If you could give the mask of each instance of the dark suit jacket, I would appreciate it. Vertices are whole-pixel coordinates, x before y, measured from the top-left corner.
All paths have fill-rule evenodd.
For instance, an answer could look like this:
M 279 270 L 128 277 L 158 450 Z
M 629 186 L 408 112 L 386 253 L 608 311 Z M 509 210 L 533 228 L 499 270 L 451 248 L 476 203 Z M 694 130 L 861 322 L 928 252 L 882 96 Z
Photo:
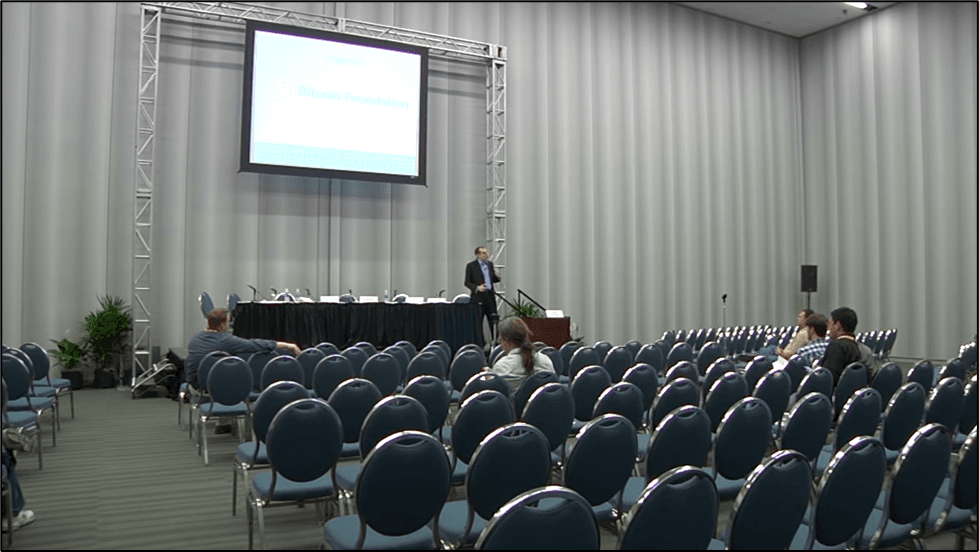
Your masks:
M 483 274 L 477 259 L 467 264 L 464 285 L 471 291 L 471 295 L 476 295 L 478 286 L 485 283 Z M 493 263 L 486 260 L 493 284 L 501 280 L 495 271 Z

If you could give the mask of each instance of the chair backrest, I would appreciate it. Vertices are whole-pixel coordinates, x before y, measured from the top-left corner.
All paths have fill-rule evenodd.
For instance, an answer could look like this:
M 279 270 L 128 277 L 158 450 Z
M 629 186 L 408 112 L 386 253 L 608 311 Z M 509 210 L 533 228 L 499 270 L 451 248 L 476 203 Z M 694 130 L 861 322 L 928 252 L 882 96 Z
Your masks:
M 484 349 L 478 345 L 474 343 L 463 344 L 456 352 L 455 355 L 456 356 L 461 352 L 467 350 L 473 350 L 481 354 L 484 354 Z
M 409 381 L 420 375 L 430 375 L 442 380 L 446 380 L 446 366 L 439 355 L 432 351 L 423 351 L 415 356 L 409 363 L 406 376 Z
M 633 340 L 628 342 L 623 345 L 631 354 L 634 362 L 636 357 L 641 349 L 643 345 L 639 340 Z
M 691 361 L 681 360 L 668 369 L 664 378 L 666 382 L 679 378 L 686 378 L 692 381 L 699 381 L 699 372 L 695 364 Z
M 520 419 L 538 428 L 545 436 L 549 442 L 550 450 L 554 450 L 562 446 L 565 442 L 573 425 L 574 415 L 574 400 L 568 387 L 557 383 L 548 383 L 536 389 L 527 401 Z
M 695 406 L 685 405 L 671 412 L 657 425 L 651 436 L 645 459 L 645 470 L 647 482 L 674 468 L 686 465 L 702 467 L 707 465 L 712 440 L 709 417 L 703 410 Z
M 409 380 L 402 394 L 415 398 L 425 407 L 428 414 L 428 433 L 435 433 L 444 423 L 448 413 L 450 404 L 450 394 L 443 382 L 443 380 L 430 375 L 420 375 Z
M 240 295 L 236 293 L 232 293 L 227 296 L 228 305 L 228 309 L 229 313 L 234 313 L 240 300 Z
M 940 381 L 931 391 L 925 409 L 925 423 L 940 423 L 952 433 L 957 427 L 961 416 L 965 398 L 963 381 L 954 377 L 949 377 Z
M 494 365 L 496 361 L 504 352 L 502 345 L 498 344 L 492 348 L 488 359 L 488 363 L 490 366 Z
M 448 367 L 451 366 L 454 357 L 450 356 L 444 349 L 436 345 L 429 344 L 420 350 L 418 354 L 424 352 L 428 352 L 436 354 L 443 362 L 447 368 Z
M 826 395 L 814 391 L 800 398 L 790 409 L 783 425 L 778 448 L 784 450 L 795 450 L 801 453 L 810 461 L 815 461 L 827 439 L 833 423 L 833 409 L 831 401 Z
M 884 503 L 884 514 L 874 532 L 870 542 L 870 548 L 875 548 L 884 533 L 888 522 L 904 525 L 913 523 L 930 507 L 948 473 L 951 454 L 951 443 L 946 428 L 938 424 L 927 424 L 918 429 L 911 437 L 903 449 L 894 465 L 890 482 L 886 492 Z
M 539 352 L 549 358 L 552 364 L 555 374 L 559 376 L 566 375 L 566 371 L 563 359 L 559 351 L 552 347 L 544 347 Z
M 637 455 L 636 427 L 627 419 L 617 414 L 606 414 L 592 420 L 579 431 L 568 453 L 563 472 L 562 485 L 577 492 L 593 506 L 598 506 L 610 500 L 625 487 L 636 461 Z
M 597 364 L 602 364 L 607 354 L 612 348 L 611 342 L 606 341 L 597 341 L 592 347 L 594 351 L 598 354 L 600 362 Z
M 385 352 L 381 352 L 373 355 L 364 363 L 361 373 L 362 378 L 373 382 L 384 396 L 392 395 L 397 389 L 401 381 L 401 369 L 398 360 L 393 356 Z
M 913 366 L 908 373 L 906 381 L 913 381 L 923 386 L 926 391 L 930 391 L 934 380 L 934 366 L 929 360 L 925 359 L 920 361 Z
M 464 402 L 473 395 L 481 391 L 488 390 L 493 390 L 498 392 L 509 398 L 510 393 L 510 386 L 507 380 L 500 375 L 489 372 L 479 372 L 471 377 L 464 387 L 461 393 L 460 402 Z
M 370 358 L 367 352 L 360 348 L 355 346 L 351 346 L 339 353 L 350 361 L 357 377 L 361 376 L 363 364 Z
M 846 445 L 831 459 L 818 484 L 808 539 L 804 549 L 812 549 L 814 540 L 825 546 L 838 546 L 848 541 L 862 529 L 872 512 L 883 485 L 887 467 L 884 449 L 879 440 L 865 436 L 855 438 Z
M 329 342 L 323 342 L 316 345 L 316 348 L 321 350 L 327 356 L 335 354 L 340 354 L 341 350 L 333 344 Z
M 453 298 L 452 303 L 459 304 L 469 304 L 471 299 L 469 294 L 462 293 L 457 295 Z
M 715 432 L 728 410 L 739 401 L 748 396 L 750 391 L 744 376 L 736 372 L 727 372 L 715 381 L 704 402 L 704 409 L 711 420 L 711 430 Z
M 967 434 L 977 426 L 977 386 L 977 375 L 973 374 L 965 388 L 962 414 L 959 421 L 958 427 L 958 431 L 963 434 Z
M 679 362 L 684 361 L 693 361 L 693 348 L 689 343 L 683 342 L 674 344 L 666 358 L 666 367 L 672 367 Z
M 644 414 L 643 401 L 643 392 L 635 385 L 628 382 L 619 382 L 605 389 L 595 403 L 592 415 L 592 419 L 611 413 L 621 415 L 630 421 L 636 429 L 642 427 Z
M 396 303 L 405 303 L 409 297 L 408 294 L 403 293 L 399 293 L 393 297 L 392 301 Z
M 453 353 L 451 348 L 446 342 L 442 340 L 437 339 L 429 342 L 429 344 L 425 347 L 437 347 L 442 350 L 444 354 L 446 359 L 452 359 L 453 359 Z M 447 361 L 447 365 L 449 364 L 448 360 Z
M 773 363 L 765 356 L 756 356 L 745 365 L 744 376 L 750 389 L 754 389 L 760 379 L 773 368 Z
M 413 359 L 418 353 L 417 349 L 413 343 L 406 340 L 402 340 L 395 343 L 395 344 L 403 348 L 408 353 L 409 357 Z
M 627 370 L 623 376 L 622 380 L 636 385 L 642 392 L 643 396 L 643 410 L 648 411 L 656 397 L 659 387 L 659 377 L 657 372 L 651 365 L 644 363 L 637 363 Z
M 700 392 L 696 383 L 686 378 L 679 378 L 668 382 L 661 388 L 651 408 L 650 421 L 650 426 L 655 427 L 672 411 L 682 406 L 688 405 L 700 407 Z
M 364 461 L 356 483 L 355 496 L 356 507 L 361 523 L 360 535 L 355 548 L 361 550 L 366 534 L 366 526 L 383 535 L 395 537 L 412 533 L 431 523 L 434 528 L 432 547 L 437 549 L 440 543 L 438 533 L 439 515 L 451 489 L 451 466 L 443 445 L 426 432 L 404 431 L 387 437 L 379 442 Z
M 894 362 L 889 362 L 880 367 L 880 368 L 874 376 L 871 386 L 878 391 L 881 395 L 882 400 L 885 405 L 889 403 L 893 394 L 903 385 L 903 373 L 899 365 Z
M 209 373 L 214 364 L 220 359 L 231 356 L 230 354 L 224 351 L 213 351 L 204 356 L 204 357 L 200 362 L 197 375 L 198 381 L 198 387 L 206 391 Z
M 24 343 L 19 349 L 30 359 L 32 365 L 33 377 L 35 381 L 44 379 L 48 377 L 50 369 L 50 360 L 46 351 L 36 343 Z
M 792 383 L 792 392 L 795 393 L 809 370 L 809 369 L 804 358 L 798 355 L 793 355 L 787 362 L 784 369 L 790 376 Z
M 403 384 L 407 379 L 408 367 L 412 359 L 406 350 L 400 346 L 396 345 L 392 345 L 384 349 L 384 352 L 394 357 L 397 362 L 399 369 L 399 384 Z
M 747 397 L 734 404 L 727 412 L 717 429 L 717 436 L 714 440 L 714 473 L 733 480 L 745 478 L 760 462 L 772 438 L 772 415 L 764 401 L 751 397 Z
M 324 358 L 318 362 L 313 374 L 312 387 L 318 397 L 328 399 L 340 383 L 356 376 L 352 363 L 345 357 L 339 354 L 332 354 Z
M 838 450 L 856 436 L 874 435 L 881 419 L 880 394 L 872 388 L 866 387 L 853 393 L 842 409 L 839 416 L 834 441 L 834 450 Z
M 513 398 L 515 407 L 515 413 L 519 416 L 523 413 L 526 403 L 530 397 L 537 389 L 546 384 L 559 382 L 558 377 L 554 372 L 539 370 L 526 377 L 514 394 Z
M 910 437 L 921 425 L 924 416 L 927 394 L 922 386 L 914 382 L 906 383 L 892 395 L 884 414 L 881 432 L 881 441 L 888 450 L 901 450 L 907 442 Z
M 486 359 L 482 354 L 474 351 L 467 351 L 453 359 L 449 369 L 449 378 L 454 390 L 461 392 L 469 380 L 476 374 L 482 371 L 486 366 Z
M 714 342 L 704 344 L 697 356 L 697 367 L 700 374 L 705 375 L 709 367 L 715 363 L 719 359 L 724 358 L 724 352 L 721 346 Z
M 717 490 L 713 480 L 703 470 L 690 466 L 679 466 L 657 477 L 648 484 L 625 517 L 625 524 L 620 533 L 617 550 L 707 550 L 716 529 L 719 501 Z
M 977 431 L 973 428 L 960 449 L 955 464 L 952 488 L 952 503 L 955 507 L 965 510 L 975 509 L 977 505 L 977 445 Z
M 298 400 L 312 398 L 309 390 L 297 382 L 281 381 L 272 384 L 261 393 L 254 403 L 252 411 L 252 423 L 255 436 L 258 442 L 266 442 L 268 429 L 274 417 L 282 408 L 291 403 Z
M 730 372 L 737 372 L 737 368 L 732 360 L 728 358 L 720 358 L 709 366 L 706 373 L 703 378 L 702 385 L 702 390 L 705 397 L 707 393 L 716 381 L 724 374 Z
M 809 462 L 802 454 L 789 450 L 780 450 L 773 454 L 770 459 L 755 468 L 751 473 L 735 500 L 725 545 L 727 549 L 786 549 L 791 542 L 804 516 L 809 501 L 811 478 Z
M 272 383 L 278 381 L 295 381 L 301 384 L 305 384 L 305 373 L 301 365 L 295 358 L 285 355 L 281 355 L 273 358 L 268 361 L 262 371 L 261 378 L 261 388 L 263 389 Z
M 349 294 L 344 294 L 339 297 L 339 301 L 342 303 L 354 303 L 358 302 L 357 298 L 353 295 L 348 293 Z
M 17 400 L 28 395 L 33 377 L 30 370 L 23 361 L 11 354 L 2 354 L 2 375 L 3 379 L 6 383 L 8 394 L 8 400 L 12 401 Z
M 617 383 L 621 381 L 624 374 L 633 365 L 633 355 L 624 347 L 621 346 L 612 348 L 608 351 L 603 360 L 603 366 L 609 374 L 613 383 Z
M 315 369 L 318 363 L 326 357 L 323 351 L 311 347 L 302 351 L 296 358 L 303 370 L 305 375 L 304 383 L 308 388 L 312 388 L 313 384 L 313 378 Z
M 459 413 L 452 427 L 452 452 L 454 457 L 468 464 L 481 441 L 494 430 L 514 422 L 513 407 L 509 400 L 500 391 L 487 390 L 479 392 L 465 400 L 459 408 Z
M 642 347 L 636 355 L 635 360 L 636 363 L 644 363 L 653 367 L 658 373 L 662 374 L 665 369 L 665 359 L 659 346 L 652 344 L 647 344 Z
M 575 351 L 580 347 L 580 343 L 576 341 L 568 341 L 559 348 L 559 351 L 562 357 L 562 364 L 565 370 L 565 372 L 561 375 L 567 375 L 567 370 L 570 366 L 571 359 Z
M 611 385 L 611 380 L 609 375 L 601 366 L 593 365 L 584 368 L 578 372 L 571 382 L 571 390 L 575 403 L 575 417 L 580 421 L 591 421 L 595 403 L 604 390 Z
M 336 412 L 342 421 L 343 437 L 343 443 L 354 443 L 358 442 L 363 421 L 372 408 L 383 396 L 376 386 L 370 381 L 358 378 L 352 378 L 340 383 L 328 399 L 328 403 Z
M 601 359 L 599 354 L 591 347 L 581 347 L 574 351 L 568 366 L 568 375 L 571 380 L 574 380 L 578 372 L 586 366 L 601 365 Z
M 208 375 L 207 386 L 212 401 L 226 405 L 233 405 L 245 401 L 253 389 L 252 372 L 247 362 L 237 356 L 230 356 L 221 359 L 213 365 Z
M 199 297 L 199 302 L 202 313 L 205 318 L 207 318 L 211 311 L 215 309 L 213 301 L 210 296 L 207 292 L 202 292 Z
M 253 375 L 253 382 L 255 390 L 260 391 L 262 390 L 261 381 L 261 376 L 265 366 L 271 359 L 279 355 L 277 351 L 270 351 L 268 352 L 260 352 L 252 353 L 247 359 Z
M 498 510 L 488 522 L 475 545 L 476 550 L 555 549 L 598 549 L 600 542 L 598 521 L 592 508 L 583 498 L 572 490 L 557 486 L 549 486 L 527 492 L 515 498 Z
M 374 344 L 367 341 L 360 341 L 356 343 L 353 346 L 361 349 L 370 357 L 378 353 L 377 349 Z
M 273 486 L 276 474 L 295 482 L 308 482 L 323 476 L 336 465 L 342 445 L 342 430 L 340 418 L 328 404 L 320 399 L 302 399 L 290 403 L 280 409 L 274 416 L 269 426 L 266 439 L 268 457 L 273 469 Z
M 762 400 L 767 404 L 771 412 L 772 417 L 776 424 L 780 423 L 789 403 L 792 392 L 792 385 L 791 378 L 785 370 L 781 369 L 775 369 L 770 371 L 760 379 L 751 395 Z
M 818 392 L 824 394 L 827 398 L 831 398 L 833 393 L 834 381 L 832 373 L 827 369 L 822 367 L 818 367 L 809 372 L 802 380 L 797 391 L 797 396 L 805 396 L 812 392 Z
M 484 519 L 489 519 L 509 501 L 527 491 L 546 485 L 550 474 L 551 463 L 549 446 L 546 437 L 533 425 L 517 422 L 495 429 L 481 441 L 473 455 L 466 476 L 466 498 L 470 506 L 470 510 Z M 470 518 L 468 528 L 473 523 Z
M 384 438 L 403 431 L 418 431 L 430 434 L 428 410 L 415 398 L 405 395 L 385 396 L 374 405 L 364 420 L 361 430 L 359 445 L 361 457 L 366 458 L 370 451 Z
M 869 383 L 866 364 L 858 362 L 854 362 L 845 367 L 838 380 L 835 388 L 833 398 L 836 415 L 838 416 L 846 402 L 855 391 L 867 387 Z
M 939 372 L 938 380 L 940 381 L 947 377 L 954 377 L 964 381 L 966 378 L 966 368 L 964 363 L 961 358 L 957 357 L 950 360 Z

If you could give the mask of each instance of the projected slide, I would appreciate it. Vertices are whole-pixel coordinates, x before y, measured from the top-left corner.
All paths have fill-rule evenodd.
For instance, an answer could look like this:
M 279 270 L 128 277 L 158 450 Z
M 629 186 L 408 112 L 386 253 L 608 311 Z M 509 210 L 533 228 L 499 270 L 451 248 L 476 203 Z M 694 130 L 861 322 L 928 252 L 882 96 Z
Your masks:
M 364 43 L 350 43 L 351 37 L 327 38 L 295 35 L 259 28 L 253 30 L 250 83 L 246 83 L 246 100 L 250 99 L 250 108 L 245 104 L 243 146 L 247 137 L 247 160 L 243 150 L 242 169 L 269 172 L 268 167 L 298 168 L 313 171 L 335 171 L 327 176 L 381 180 L 423 183 L 425 129 L 424 125 L 427 61 L 424 52 L 396 50 Z

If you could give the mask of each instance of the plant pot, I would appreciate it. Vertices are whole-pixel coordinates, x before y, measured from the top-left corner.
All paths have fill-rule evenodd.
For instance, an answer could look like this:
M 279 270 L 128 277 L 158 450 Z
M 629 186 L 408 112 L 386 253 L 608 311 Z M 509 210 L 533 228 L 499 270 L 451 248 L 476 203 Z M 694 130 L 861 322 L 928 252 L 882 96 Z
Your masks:
M 82 388 L 84 381 L 84 376 L 82 370 L 71 370 L 63 369 L 61 373 L 62 377 L 70 381 L 72 390 L 78 390 Z
M 108 370 L 100 369 L 95 371 L 95 376 L 94 387 L 99 388 L 111 388 L 116 386 L 116 381 L 115 374 Z

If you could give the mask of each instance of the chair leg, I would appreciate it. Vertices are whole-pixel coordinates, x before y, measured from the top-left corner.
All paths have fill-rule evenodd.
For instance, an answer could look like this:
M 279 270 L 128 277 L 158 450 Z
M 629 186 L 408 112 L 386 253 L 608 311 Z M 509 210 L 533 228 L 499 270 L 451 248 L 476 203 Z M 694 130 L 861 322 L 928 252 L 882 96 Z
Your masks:
M 250 491 L 246 496 L 246 513 L 248 525 L 248 550 L 254 550 L 253 541 L 253 507 L 251 493 Z
M 265 551 L 265 537 L 264 516 L 263 509 L 260 503 L 256 502 L 255 506 L 256 510 L 258 525 L 259 541 L 260 549 Z
M 235 516 L 236 514 L 236 504 L 237 486 L 239 474 L 239 470 L 237 464 L 233 466 L 233 482 L 232 505 L 232 515 Z
M 69 388 L 69 392 L 71 407 L 71 419 L 73 420 L 75 419 L 74 398 L 73 394 L 73 390 Z
M 208 454 L 207 441 L 207 431 L 206 422 L 202 417 L 201 424 L 198 429 L 199 442 L 202 441 L 203 443 L 203 452 L 204 462 L 207 466 L 209 462 Z

